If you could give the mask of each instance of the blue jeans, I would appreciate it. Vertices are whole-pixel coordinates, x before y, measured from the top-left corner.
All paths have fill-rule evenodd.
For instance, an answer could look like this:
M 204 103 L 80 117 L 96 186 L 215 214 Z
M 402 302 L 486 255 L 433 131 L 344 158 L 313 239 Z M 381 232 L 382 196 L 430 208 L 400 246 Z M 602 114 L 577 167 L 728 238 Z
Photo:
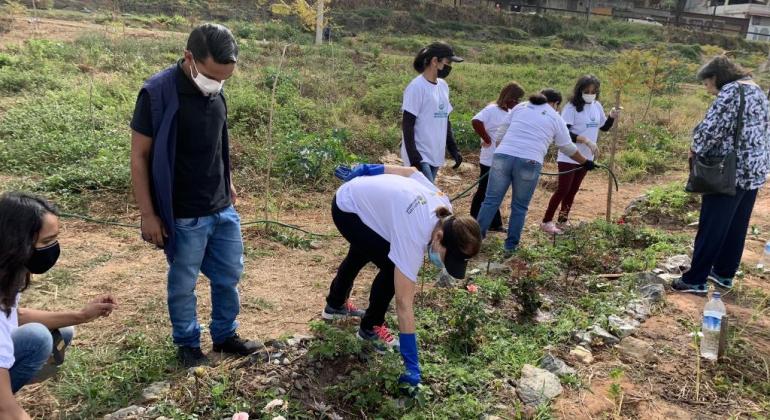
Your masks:
M 13 342 L 15 362 L 9 370 L 12 390 L 14 394 L 31 381 L 51 357 L 53 349 L 53 338 L 49 329 L 40 323 L 29 323 L 21 326 L 12 332 L 11 337 Z M 66 347 L 70 344 L 74 334 L 74 327 L 66 327 L 59 330 Z
M 738 269 L 744 248 L 746 235 L 758 190 L 745 190 L 737 188 L 735 196 L 716 194 L 703 194 L 698 230 L 695 238 L 693 256 L 690 270 L 683 274 L 682 279 L 685 283 L 697 285 L 706 284 L 708 275 L 712 269 L 717 276 L 732 278 Z
M 420 169 L 427 179 L 433 183 L 435 183 L 435 179 L 440 168 L 436 166 L 432 166 L 429 164 L 421 161 L 420 165 Z
M 174 261 L 170 264 L 168 274 L 168 305 L 172 328 L 172 335 L 174 343 L 179 346 L 200 347 L 200 325 L 197 319 L 195 288 L 200 271 L 210 280 L 212 306 L 210 332 L 214 343 L 221 343 L 235 334 L 237 326 L 236 318 L 240 309 L 239 294 L 237 286 L 243 271 L 243 245 L 240 227 L 240 217 L 232 205 L 214 215 L 195 218 L 180 218 L 175 220 L 176 248 Z
M 537 186 L 542 165 L 535 161 L 502 154 L 495 154 L 490 172 L 488 185 L 485 198 L 479 211 L 478 220 L 481 230 L 482 236 L 485 236 L 488 229 L 507 192 L 509 186 L 513 186 L 511 209 L 509 220 L 508 233 L 504 246 L 506 251 L 512 251 L 516 249 L 519 243 L 530 201 Z

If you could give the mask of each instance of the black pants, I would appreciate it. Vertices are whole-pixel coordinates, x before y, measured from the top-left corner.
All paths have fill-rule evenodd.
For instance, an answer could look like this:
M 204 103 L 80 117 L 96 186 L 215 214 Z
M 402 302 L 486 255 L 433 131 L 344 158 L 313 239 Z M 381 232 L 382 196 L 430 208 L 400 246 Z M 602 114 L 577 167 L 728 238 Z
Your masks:
M 708 273 L 713 269 L 716 275 L 733 278 L 739 266 L 743 251 L 748 227 L 758 190 L 745 190 L 738 188 L 735 196 L 716 194 L 703 195 L 698 229 L 695 239 L 691 269 L 683 275 L 682 280 L 689 284 L 706 284 Z
M 470 213 L 474 219 L 478 219 L 478 214 L 485 197 L 489 179 L 489 175 L 479 182 L 478 187 L 472 201 Z M 489 229 L 497 230 L 503 228 L 500 210 L 498 209 L 495 214 Z M 490 167 L 479 163 L 480 171 L 480 177 L 485 175 L 490 171 Z
M 395 265 L 388 257 L 390 250 L 390 243 L 363 223 L 356 214 L 344 212 L 337 207 L 335 195 L 332 204 L 332 216 L 335 224 L 341 234 L 350 244 L 347 255 L 340 265 L 331 286 L 326 300 L 329 305 L 335 308 L 341 308 L 349 297 L 356 277 L 360 271 L 367 263 L 371 262 L 377 266 L 379 271 L 374 280 L 370 292 L 369 305 L 361 322 L 361 328 L 368 330 L 384 324 L 387 311 L 395 293 L 394 279 Z

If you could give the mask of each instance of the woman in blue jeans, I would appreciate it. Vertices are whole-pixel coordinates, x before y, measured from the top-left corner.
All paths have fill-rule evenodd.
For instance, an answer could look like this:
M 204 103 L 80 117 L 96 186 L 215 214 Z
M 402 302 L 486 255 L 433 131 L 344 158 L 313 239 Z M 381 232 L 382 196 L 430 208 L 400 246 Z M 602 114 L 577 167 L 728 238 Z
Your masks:
M 26 419 L 30 418 L 15 400 L 14 394 L 36 376 L 52 356 L 56 364 L 63 362 L 64 349 L 69 345 L 74 333 L 73 325 L 86 323 L 103 316 L 108 316 L 116 306 L 115 300 L 108 295 L 97 298 L 78 311 L 49 312 L 18 307 L 20 293 L 28 287 L 33 274 L 41 274 L 53 267 L 59 257 L 60 249 L 58 241 L 59 223 L 56 210 L 52 204 L 41 198 L 21 193 L 6 193 L 0 197 L 0 295 L 0 419 Z
M 708 279 L 723 288 L 730 289 L 742 256 L 747 231 L 758 190 L 765 183 L 770 167 L 770 142 L 768 138 L 768 100 L 761 88 L 752 81 L 749 73 L 723 56 L 718 56 L 702 67 L 697 75 L 709 93 L 717 96 L 705 115 L 705 119 L 694 128 L 690 159 L 695 154 L 710 156 L 724 156 L 734 149 L 735 137 L 737 135 L 736 195 L 732 196 L 721 194 L 707 194 L 703 196 L 691 267 L 682 277 L 672 282 L 672 288 L 678 291 L 706 295 Z M 742 114 L 742 129 L 737 134 L 738 116 Z M 744 99 L 741 108 L 741 95 Z
M 562 96 L 557 90 L 545 89 L 530 97 L 528 102 L 515 106 L 509 114 L 507 122 L 498 129 L 497 138 L 503 135 L 502 140 L 496 149 L 490 171 L 488 188 L 478 216 L 478 221 L 484 236 L 494 217 L 496 211 L 500 206 L 509 187 L 513 185 L 513 191 L 507 238 L 505 242 L 505 251 L 508 255 L 517 249 L 530 201 L 537 185 L 544 158 L 551 143 L 555 143 L 562 152 L 589 170 L 595 169 L 594 163 L 580 154 L 573 142 L 565 122 L 558 113 L 558 108 L 562 101 Z

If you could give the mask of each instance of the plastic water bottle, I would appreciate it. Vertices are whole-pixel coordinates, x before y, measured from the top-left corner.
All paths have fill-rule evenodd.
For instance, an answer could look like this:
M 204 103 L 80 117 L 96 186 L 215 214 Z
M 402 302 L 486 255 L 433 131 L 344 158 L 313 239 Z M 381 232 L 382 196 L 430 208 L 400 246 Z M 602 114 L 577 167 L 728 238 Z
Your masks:
M 765 272 L 770 272 L 770 240 L 765 245 L 763 254 L 759 261 L 757 265 L 757 269 L 762 270 Z
M 705 305 L 702 328 L 702 332 L 703 336 L 700 345 L 701 356 L 709 360 L 717 360 L 722 317 L 726 314 L 726 308 L 721 299 L 721 294 L 718 292 L 714 292 L 710 301 Z

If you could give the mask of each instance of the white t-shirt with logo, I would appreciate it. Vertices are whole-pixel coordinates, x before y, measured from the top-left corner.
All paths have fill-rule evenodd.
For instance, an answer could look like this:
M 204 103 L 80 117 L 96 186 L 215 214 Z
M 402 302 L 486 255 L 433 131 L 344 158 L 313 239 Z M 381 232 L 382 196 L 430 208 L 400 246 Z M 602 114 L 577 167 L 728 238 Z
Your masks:
M 453 109 L 449 99 L 449 87 L 445 80 L 438 78 L 436 84 L 431 83 L 420 74 L 409 83 L 404 92 L 402 110 L 417 116 L 414 131 L 416 147 L 425 163 L 439 167 L 444 165 L 445 158 L 448 118 Z M 405 145 L 402 140 L 401 151 L 401 156 L 405 166 L 413 166 L 408 158 Z
M 513 107 L 508 116 L 509 125 L 501 142 L 497 147 L 495 154 L 503 154 L 535 161 L 542 164 L 549 147 L 554 142 L 559 148 L 572 153 L 576 150 L 564 121 L 558 113 L 549 104 L 537 105 L 526 102 Z
M 17 302 L 11 310 L 10 316 L 6 316 L 4 311 L 0 309 L 0 368 L 9 369 L 15 364 L 14 347 L 12 339 L 12 334 L 18 327 L 18 317 L 17 308 L 20 295 L 17 294 L 16 301 Z
M 415 282 L 434 229 L 439 220 L 435 213 L 436 208 L 443 206 L 451 210 L 451 204 L 447 195 L 442 192 L 421 173 L 417 172 L 408 178 L 403 176 L 386 174 L 382 175 L 357 177 L 341 186 L 336 193 L 336 203 L 340 210 L 358 215 L 364 224 L 390 243 L 389 258 L 406 277 Z
M 566 123 L 571 126 L 570 131 L 578 135 L 586 137 L 593 142 L 596 143 L 598 139 L 600 126 L 601 128 L 607 120 L 603 107 L 597 100 L 589 104 L 585 104 L 584 108 L 582 112 L 578 112 L 572 103 L 567 104 L 562 111 L 562 117 Z M 589 160 L 593 160 L 594 156 L 589 147 L 583 144 L 576 144 L 578 151 Z M 561 152 L 558 153 L 557 162 L 577 163 L 568 156 Z
M 494 139 L 495 134 L 500 126 L 506 123 L 509 111 L 501 108 L 495 103 L 488 105 L 472 118 L 474 120 L 478 120 L 482 122 L 488 134 L 492 139 L 492 144 L 488 147 L 481 147 L 480 158 L 480 163 L 486 166 L 491 166 L 496 147 L 496 143 Z

